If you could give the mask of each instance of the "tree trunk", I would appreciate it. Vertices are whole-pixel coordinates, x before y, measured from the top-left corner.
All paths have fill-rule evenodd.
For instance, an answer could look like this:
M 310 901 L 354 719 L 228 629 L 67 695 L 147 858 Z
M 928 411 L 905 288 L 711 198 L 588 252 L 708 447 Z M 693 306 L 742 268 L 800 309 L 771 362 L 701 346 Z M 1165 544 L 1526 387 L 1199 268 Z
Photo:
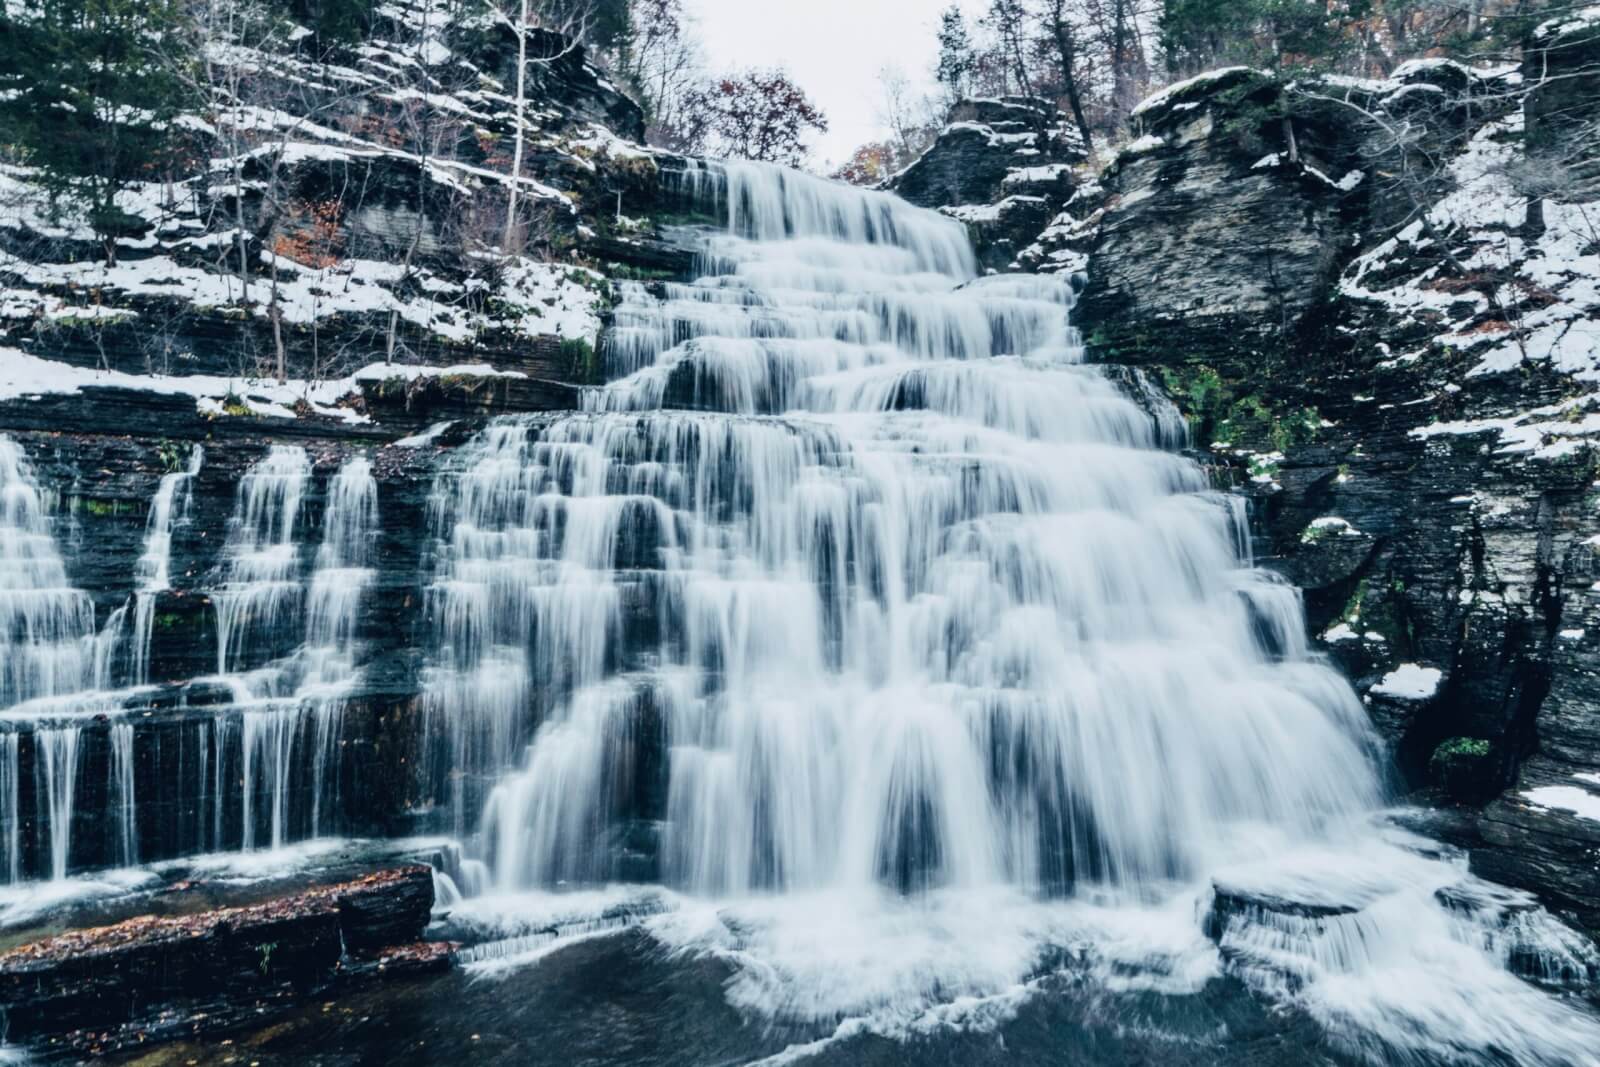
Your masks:
M 1052 33 L 1057 49 L 1063 85 L 1069 100 L 1075 123 L 1083 140 L 1086 152 L 1092 150 L 1092 134 L 1083 110 L 1081 94 L 1076 75 L 1076 43 L 1063 17 L 1063 2 L 1057 0 L 1051 15 Z
M 515 106 L 514 111 L 514 150 L 507 201 L 507 211 L 501 246 L 502 254 L 511 255 L 511 242 L 514 231 L 524 142 L 525 82 L 527 55 L 528 11 L 528 0 L 522 0 L 520 11 L 520 20 L 517 28 L 518 50 Z
M 272 260 L 269 317 L 272 326 L 276 360 L 275 368 L 277 381 L 281 384 L 287 381 L 286 351 L 282 331 L 282 314 L 279 296 L 277 258 L 275 254 Z

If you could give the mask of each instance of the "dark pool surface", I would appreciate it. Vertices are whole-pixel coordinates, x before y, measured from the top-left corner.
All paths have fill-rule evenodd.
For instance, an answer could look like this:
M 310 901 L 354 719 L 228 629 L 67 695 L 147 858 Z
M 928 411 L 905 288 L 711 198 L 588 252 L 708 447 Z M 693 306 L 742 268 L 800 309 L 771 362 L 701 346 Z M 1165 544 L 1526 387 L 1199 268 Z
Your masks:
M 111 1062 L 155 1066 L 196 1064 L 307 1065 L 384 1064 L 541 1064 L 673 1067 L 751 1063 L 828 1036 L 832 1028 L 789 1026 L 743 1016 L 725 1000 L 723 986 L 732 970 L 721 961 L 672 957 L 646 934 L 628 929 L 606 937 L 577 941 L 529 965 L 493 978 L 476 978 L 459 971 L 434 979 L 390 982 L 314 1003 L 255 1030 L 118 1057 Z M 865 1034 L 830 1042 L 794 1062 L 870 1066 L 914 1064 L 935 1067 L 1036 1064 L 1130 1067 L 1134 1065 L 1343 1065 L 1355 1062 L 1326 1048 L 1319 1030 L 1304 1016 L 1265 1005 L 1233 980 L 1213 980 L 1199 995 L 1110 994 L 1065 975 L 1044 979 L 1038 992 L 1019 1006 L 1014 1016 L 986 1033 L 946 1029 L 904 1041 Z

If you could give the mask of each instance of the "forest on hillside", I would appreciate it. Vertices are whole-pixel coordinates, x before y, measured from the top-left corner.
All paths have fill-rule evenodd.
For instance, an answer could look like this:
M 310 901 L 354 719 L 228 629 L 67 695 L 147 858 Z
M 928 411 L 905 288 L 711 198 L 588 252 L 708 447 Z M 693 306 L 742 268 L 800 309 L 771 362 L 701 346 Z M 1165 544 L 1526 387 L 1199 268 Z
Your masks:
M 939 15 L 937 69 L 910 73 L 889 63 L 881 72 L 878 114 L 885 136 L 859 148 L 835 176 L 869 185 L 902 168 L 931 143 L 952 103 L 966 96 L 1036 95 L 1058 103 L 1091 147 L 1125 141 L 1131 110 L 1148 93 L 1201 70 L 1234 64 L 1380 78 L 1409 58 L 1447 56 L 1482 64 L 1512 59 L 1532 26 L 1583 4 L 1525 0 L 982 0 L 982 4 L 951 5 Z M 191 146 L 194 117 L 249 97 L 251 78 L 223 60 L 226 49 L 292 50 L 310 63 L 331 62 L 368 40 L 385 6 L 376 0 L 8 0 L 0 26 L 0 45 L 12 61 L 0 78 L 0 163 L 37 167 L 59 195 L 79 207 L 104 235 L 121 232 L 114 194 L 120 186 L 170 167 Z M 710 69 L 685 0 L 453 0 L 430 8 L 433 18 L 451 29 L 509 30 L 517 37 L 521 70 L 551 63 L 578 47 L 642 105 L 650 144 L 688 153 L 804 164 L 807 134 L 827 127 L 827 117 L 782 69 Z M 394 74 L 422 105 L 453 86 L 396 66 Z M 381 42 L 395 53 L 421 48 L 442 30 L 423 21 L 408 39 Z M 527 105 L 520 77 L 508 91 L 519 111 Z M 517 166 L 512 152 L 499 165 Z

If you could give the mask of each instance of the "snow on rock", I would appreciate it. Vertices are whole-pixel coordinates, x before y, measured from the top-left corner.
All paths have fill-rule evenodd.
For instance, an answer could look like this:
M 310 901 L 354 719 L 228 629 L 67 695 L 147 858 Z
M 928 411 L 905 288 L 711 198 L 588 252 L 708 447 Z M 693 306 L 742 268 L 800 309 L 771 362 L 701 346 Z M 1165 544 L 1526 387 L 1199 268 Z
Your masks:
M 1586 819 L 1600 821 L 1600 796 L 1576 786 L 1542 786 L 1520 792 L 1520 797 L 1537 807 L 1565 811 Z
M 1123 146 L 1118 155 L 1129 157 L 1140 155 L 1165 147 L 1166 142 L 1165 138 L 1152 134 L 1146 134 Z
M 1336 516 L 1324 516 L 1312 520 L 1307 527 L 1302 540 L 1312 541 L 1331 536 L 1360 536 L 1361 532 L 1346 519 Z
M 1374 695 L 1409 701 L 1425 700 L 1434 696 L 1442 679 L 1442 672 L 1439 668 L 1426 667 L 1412 663 L 1407 663 L 1386 674 L 1369 692 Z
M 1260 73 L 1247 66 L 1232 66 L 1202 73 L 1193 77 L 1177 82 L 1144 99 L 1132 110 L 1131 115 L 1137 117 L 1161 108 L 1191 91 L 1240 73 Z
M 521 372 L 500 371 L 484 363 L 442 367 L 373 363 L 344 378 L 311 381 L 291 379 L 281 383 L 271 379 L 201 375 L 174 376 L 133 374 L 79 367 L 35 356 L 14 348 L 0 347 L 0 401 L 37 398 L 46 395 L 72 395 L 92 387 L 110 387 L 193 398 L 202 414 L 217 416 L 229 414 L 228 407 L 235 404 L 258 417 L 297 418 L 296 407 L 304 405 L 313 413 L 352 423 L 368 423 L 367 416 L 338 404 L 345 398 L 359 392 L 360 382 L 444 376 L 525 377 Z
M 1532 37 L 1536 40 L 1547 40 L 1563 36 L 1593 26 L 1600 25 L 1600 5 L 1591 5 L 1549 20 L 1539 25 L 1533 32 Z
M 453 425 L 454 421 L 444 421 L 433 424 L 420 433 L 403 438 L 393 443 L 393 447 L 410 448 L 418 448 L 427 446 L 436 440 Z
M 1499 451 L 1508 454 L 1524 453 L 1538 460 L 1556 459 L 1595 445 L 1589 439 L 1600 434 L 1600 411 L 1589 410 L 1600 405 L 1600 393 L 1592 393 L 1582 397 L 1504 417 L 1460 420 L 1433 423 L 1410 430 L 1410 436 L 1424 440 L 1436 436 L 1460 436 L 1491 433 L 1499 433 Z
M 1048 165 L 1011 169 L 1002 181 L 1002 186 L 1041 184 L 1054 181 L 1071 172 L 1071 164 L 1058 163 Z

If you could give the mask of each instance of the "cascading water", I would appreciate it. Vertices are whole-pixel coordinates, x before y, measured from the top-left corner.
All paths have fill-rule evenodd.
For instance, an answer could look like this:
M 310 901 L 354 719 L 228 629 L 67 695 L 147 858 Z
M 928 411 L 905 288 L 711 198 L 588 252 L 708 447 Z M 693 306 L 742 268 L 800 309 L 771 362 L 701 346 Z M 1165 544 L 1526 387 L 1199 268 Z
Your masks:
M 238 505 L 230 527 L 225 553 L 223 583 L 213 596 L 216 609 L 218 674 L 224 677 L 250 663 L 258 665 L 281 630 L 279 619 L 296 605 L 303 592 L 300 553 L 295 533 L 312 468 L 304 449 L 293 446 L 276 446 L 241 479 L 237 493 Z M 268 671 L 264 677 L 254 680 L 261 696 L 269 696 L 278 672 Z
M 191 448 L 186 469 L 165 474 L 161 479 L 150 507 L 143 550 L 137 566 L 133 632 L 131 654 L 131 682 L 136 685 L 149 682 L 149 664 L 157 594 L 170 588 L 171 548 L 175 529 L 188 521 L 192 484 L 203 463 L 204 453 L 200 445 Z
M 214 591 L 219 673 L 210 677 L 152 685 L 149 662 L 160 594 L 172 588 L 173 535 L 189 520 L 192 484 L 204 461 L 196 445 L 184 470 L 163 475 L 151 502 L 130 601 L 112 612 L 97 633 L 91 597 L 72 585 L 52 531 L 49 501 L 17 443 L 0 435 L 0 725 L 0 820 L 7 852 L 1 875 L 14 884 L 30 874 L 62 879 L 79 867 L 139 864 L 144 830 L 160 852 L 283 845 L 293 838 L 318 835 L 337 826 L 341 712 L 359 673 L 358 621 L 364 593 L 372 582 L 377 519 L 377 486 L 367 458 L 351 457 L 327 483 L 319 548 L 305 560 L 299 538 L 313 477 L 308 455 L 298 447 L 275 447 L 241 478 Z M 211 809 L 184 812 L 181 827 L 142 826 L 140 802 L 168 765 Z M 102 821 L 102 834 L 82 834 L 86 801 Z M 166 728 L 151 713 L 177 706 L 183 720 Z M 93 765 L 104 784 L 84 780 Z
M 23 451 L 9 438 L 0 435 L 0 708 L 21 721 L 61 712 L 63 701 L 90 688 L 96 680 L 97 649 L 93 604 L 86 593 L 72 586 L 54 539 L 46 503 Z M 38 810 L 47 835 L 52 877 L 64 877 L 69 862 L 78 769 L 78 725 L 36 730 L 33 735 Z M 18 801 L 18 737 L 9 735 L 3 753 L 9 765 L 4 777 L 10 779 L 2 800 L 8 809 L 8 868 L 13 882 L 20 872 L 20 809 Z
M 457 812 L 503 891 L 645 876 L 684 892 L 686 904 L 651 927 L 667 943 L 742 963 L 727 992 L 734 1004 L 780 1018 L 893 1031 L 933 1017 L 940 1002 L 1013 997 L 1055 952 L 1096 959 L 1111 988 L 1193 989 L 1229 966 L 1201 926 L 1214 898 L 1317 902 L 1355 917 L 1347 930 L 1317 919 L 1291 931 L 1244 905 L 1215 920 L 1223 944 L 1255 944 L 1241 975 L 1316 1016 L 1339 1046 L 1363 1054 L 1566 1063 L 1600 1029 L 1504 970 L 1513 953 L 1484 933 L 1504 910 L 1450 911 L 1437 894 L 1472 881 L 1459 864 L 1424 855 L 1433 846 L 1371 822 L 1383 795 L 1376 738 L 1349 686 L 1308 652 L 1296 590 L 1249 565 L 1242 510 L 1179 453 L 1176 413 L 1132 398 L 1080 358 L 1065 280 L 1033 277 L 979 277 L 961 226 L 893 199 L 762 166 L 727 164 L 691 173 L 692 192 L 727 207 L 728 232 L 708 238 L 694 284 L 624 285 L 607 354 L 615 381 L 589 394 L 586 414 L 497 421 L 440 474 L 434 495 L 436 645 L 427 703 L 447 736 Z M 1559 972 L 1595 962 L 1544 919 L 1510 938 Z M 717 901 L 711 916 L 683 917 L 697 899 Z
M 357 679 L 359 651 L 356 633 L 362 599 L 375 577 L 373 557 L 378 525 L 378 491 L 369 460 L 358 456 L 345 463 L 330 483 L 324 522 L 324 538 L 316 558 L 309 592 L 303 669 L 297 696 L 310 707 L 314 740 L 311 830 L 314 835 L 321 831 L 326 812 L 336 798 L 330 791 L 336 781 L 340 715 L 346 695 Z
M 79 743 L 81 726 L 66 726 L 35 730 L 33 738 L 37 756 L 43 771 L 38 776 L 39 810 L 47 813 L 52 878 L 59 880 L 66 876 L 70 859 L 73 820 L 78 772 Z
M 138 862 L 137 807 L 135 794 L 134 729 L 130 723 L 117 723 L 110 726 L 110 753 L 108 791 L 110 812 L 113 817 L 115 829 L 112 854 L 121 866 L 132 866 Z
M 323 539 L 313 561 L 309 584 L 303 580 L 296 531 L 311 466 L 303 448 L 278 446 L 242 480 L 224 567 L 224 591 L 217 596 L 219 669 L 241 691 L 238 736 L 242 782 L 242 847 L 283 846 L 291 834 L 290 796 L 297 773 L 309 772 L 309 833 L 320 833 L 335 782 L 340 710 L 356 676 L 356 625 L 362 596 L 374 577 L 371 560 L 377 525 L 377 489 L 370 462 L 360 456 L 347 461 L 329 482 L 323 520 Z M 273 656 L 287 638 L 283 620 L 303 600 L 305 623 L 289 653 Z M 214 774 L 222 770 L 227 730 L 219 727 Z
M 23 452 L 11 439 L 0 435 L 0 707 L 8 707 L 32 700 L 72 694 L 88 689 L 93 679 L 95 643 L 94 607 L 88 595 L 71 585 L 53 536 L 45 501 Z
M 21 816 L 20 801 L 20 739 L 16 733 L 2 733 L 0 737 L 0 825 L 10 828 L 17 826 Z M 5 880 L 8 884 L 18 882 L 21 877 L 21 834 L 13 828 L 5 834 Z

